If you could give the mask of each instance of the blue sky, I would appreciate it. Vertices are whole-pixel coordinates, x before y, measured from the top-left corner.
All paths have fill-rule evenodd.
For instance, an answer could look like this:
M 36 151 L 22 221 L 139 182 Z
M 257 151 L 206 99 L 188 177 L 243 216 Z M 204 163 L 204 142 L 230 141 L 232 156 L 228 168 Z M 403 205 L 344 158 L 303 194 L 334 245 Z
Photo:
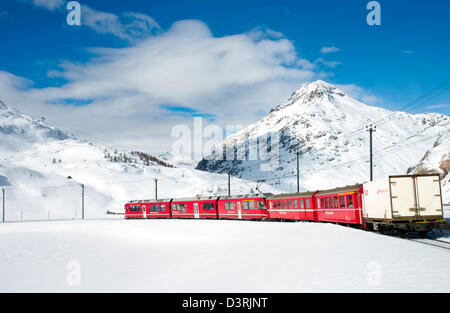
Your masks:
M 330 1 L 326 0 L 308 1 L 220 1 L 186 0 L 182 1 L 114 0 L 103 1 L 81 0 L 83 26 L 67 26 L 65 0 L 2 0 L 0 4 L 0 35 L 2 39 L 0 66 L 3 75 L 1 92 L 5 98 L 24 111 L 33 115 L 45 115 L 61 124 L 93 131 L 99 136 L 106 136 L 94 126 L 102 124 L 93 118 L 93 123 L 63 120 L 71 107 L 84 122 L 83 113 L 90 114 L 89 109 L 99 112 L 109 105 L 119 114 L 130 108 L 130 116 L 157 115 L 168 120 L 173 112 L 171 123 L 182 122 L 180 114 L 220 118 L 226 115 L 220 110 L 229 106 L 214 103 L 227 103 L 244 98 L 252 108 L 244 117 L 254 122 L 290 94 L 294 86 L 319 78 L 338 85 L 364 102 L 390 109 L 399 109 L 450 77 L 450 18 L 450 2 L 439 0 L 424 1 L 400 0 L 381 1 L 381 26 L 369 26 L 366 22 L 367 0 Z M 216 44 L 204 44 L 210 51 L 219 46 L 238 55 L 242 53 L 260 61 L 246 70 L 247 77 L 242 78 L 225 71 L 217 59 L 207 68 L 197 69 L 192 54 L 187 63 L 182 58 L 185 48 L 206 38 L 218 39 Z M 123 81 L 104 81 L 95 73 L 121 75 L 119 67 L 130 60 L 144 62 L 149 68 L 149 72 L 131 71 L 137 77 L 158 75 L 159 79 L 134 90 Z M 450 113 L 449 90 L 416 108 L 412 112 L 429 112 Z M 167 76 L 170 80 L 157 90 L 165 89 L 173 81 L 174 97 L 169 90 L 159 93 L 145 87 L 151 84 L 156 85 Z M 111 85 L 117 93 L 114 100 L 126 97 L 127 104 L 108 104 Z M 103 92 L 90 90 L 88 82 L 100 86 L 109 86 Z M 177 82 L 166 72 L 174 72 L 184 79 Z M 211 84 L 204 76 L 217 74 L 218 79 Z M 141 114 L 144 103 L 151 103 L 152 110 Z M 243 68 L 240 64 L 231 63 L 230 67 Z M 201 55 L 208 63 L 210 54 Z M 165 68 L 155 69 L 159 64 L 166 64 Z M 262 96 L 262 90 L 271 94 Z M 164 59 L 157 59 L 165 52 Z M 146 63 L 150 57 L 154 62 Z M 194 77 L 197 73 L 204 78 Z

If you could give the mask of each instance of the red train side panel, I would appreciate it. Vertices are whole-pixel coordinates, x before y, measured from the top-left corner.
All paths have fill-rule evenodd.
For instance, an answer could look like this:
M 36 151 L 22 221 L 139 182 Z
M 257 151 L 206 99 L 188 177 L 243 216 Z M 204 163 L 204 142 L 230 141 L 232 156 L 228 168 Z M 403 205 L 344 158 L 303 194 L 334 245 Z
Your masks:
M 260 220 L 265 219 L 268 217 L 266 201 L 266 195 L 243 195 L 239 196 L 231 196 L 221 197 L 218 201 L 218 214 L 220 219 L 235 219 Z
M 306 192 L 304 193 L 284 194 L 272 196 L 267 199 L 269 207 L 268 213 L 269 219 L 301 220 L 312 221 L 316 221 L 317 219 L 314 197 L 317 192 Z
M 317 213 L 317 221 L 332 222 L 354 224 L 363 225 L 364 223 L 362 212 L 361 196 L 363 191 L 363 185 L 356 185 L 322 191 L 318 192 L 315 197 L 315 202 Z
M 171 203 L 172 217 L 175 218 L 196 218 L 194 219 L 203 218 L 218 218 L 217 207 L 217 201 L 218 197 L 206 197 L 204 198 L 193 198 L 173 199 Z

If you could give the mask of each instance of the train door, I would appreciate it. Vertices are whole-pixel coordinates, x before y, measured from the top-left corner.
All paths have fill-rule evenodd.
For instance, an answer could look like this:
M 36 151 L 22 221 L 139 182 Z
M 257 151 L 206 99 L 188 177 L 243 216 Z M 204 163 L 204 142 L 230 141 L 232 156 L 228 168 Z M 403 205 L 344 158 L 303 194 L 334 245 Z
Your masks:
M 417 215 L 417 207 L 415 183 L 414 178 L 406 176 L 402 177 L 394 177 L 390 178 L 391 193 L 391 197 L 392 209 L 393 217 L 410 218 L 415 218 Z
M 439 176 L 419 176 L 415 177 L 415 181 L 417 209 L 417 215 L 420 217 L 432 217 L 441 218 L 443 211 L 442 205 L 440 181 Z
M 242 218 L 241 202 L 240 201 L 237 202 L 238 214 L 238 218 L 241 219 L 242 219 Z
M 142 210 L 143 218 L 147 218 L 146 207 L 145 205 L 142 205 Z
M 194 216 L 197 220 L 200 217 L 199 212 L 199 205 L 198 203 L 194 203 L 193 205 L 194 209 Z

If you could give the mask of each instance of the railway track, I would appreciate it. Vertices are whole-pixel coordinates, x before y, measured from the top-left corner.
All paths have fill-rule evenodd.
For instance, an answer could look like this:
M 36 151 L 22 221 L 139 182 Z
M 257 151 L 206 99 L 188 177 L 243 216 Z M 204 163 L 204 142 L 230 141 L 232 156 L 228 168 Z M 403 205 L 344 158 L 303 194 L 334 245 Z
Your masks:
M 438 238 L 421 238 L 418 236 L 412 234 L 408 234 L 407 236 L 403 235 L 403 236 L 393 233 L 391 234 L 379 234 L 381 235 L 388 236 L 396 238 L 400 238 L 406 240 L 413 241 L 419 243 L 433 246 L 448 250 L 450 250 L 450 241 L 443 240 Z
M 448 250 L 450 250 L 450 242 L 448 241 L 438 239 L 434 239 L 424 238 L 426 239 L 418 238 L 405 238 L 408 240 L 414 241 L 420 243 L 429 245 L 441 248 Z

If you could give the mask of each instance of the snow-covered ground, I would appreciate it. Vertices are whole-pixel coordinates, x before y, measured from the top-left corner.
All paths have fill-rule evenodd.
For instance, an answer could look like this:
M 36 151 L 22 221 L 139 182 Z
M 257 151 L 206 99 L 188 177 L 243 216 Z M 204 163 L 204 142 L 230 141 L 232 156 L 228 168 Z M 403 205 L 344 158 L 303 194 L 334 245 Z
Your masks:
M 8 223 L 0 225 L 0 292 L 41 292 L 45 291 L 66 292 L 145 292 L 315 292 L 319 291 L 342 292 L 450 292 L 450 252 L 443 249 L 354 229 L 330 224 L 192 220 L 91 220 L 87 221 Z

